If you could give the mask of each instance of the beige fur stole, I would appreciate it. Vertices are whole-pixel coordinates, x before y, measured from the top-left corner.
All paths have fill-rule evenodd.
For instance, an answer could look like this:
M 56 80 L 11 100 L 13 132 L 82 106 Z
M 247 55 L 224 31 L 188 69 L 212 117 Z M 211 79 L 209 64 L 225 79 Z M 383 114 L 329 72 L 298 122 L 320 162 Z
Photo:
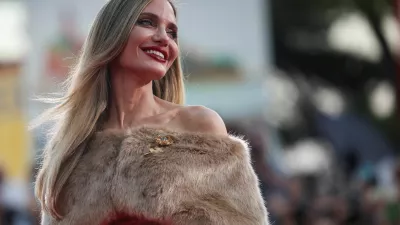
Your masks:
M 117 213 L 123 213 L 159 219 L 171 219 L 174 225 L 268 225 L 268 214 L 260 192 L 258 180 L 251 165 L 248 145 L 243 139 L 233 136 L 222 136 L 199 133 L 187 133 L 147 127 L 143 127 L 125 131 L 114 132 L 110 131 L 98 132 L 89 141 L 85 151 L 63 190 L 60 200 L 60 207 L 65 217 L 60 221 L 56 221 L 44 212 L 42 218 L 42 225 L 100 225 Z

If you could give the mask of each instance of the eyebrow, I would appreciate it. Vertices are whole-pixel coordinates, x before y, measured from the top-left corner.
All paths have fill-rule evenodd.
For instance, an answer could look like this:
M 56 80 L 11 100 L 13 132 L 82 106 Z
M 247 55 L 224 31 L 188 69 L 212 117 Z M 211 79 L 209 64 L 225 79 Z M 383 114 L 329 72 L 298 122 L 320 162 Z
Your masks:
M 143 16 L 148 16 L 156 19 L 159 20 L 159 17 L 155 14 L 148 12 L 143 12 L 145 13 L 141 13 L 140 16 L 140 17 Z M 178 28 L 176 24 L 174 22 L 168 21 L 169 25 L 173 27 L 172 28 L 175 30 L 178 30 Z

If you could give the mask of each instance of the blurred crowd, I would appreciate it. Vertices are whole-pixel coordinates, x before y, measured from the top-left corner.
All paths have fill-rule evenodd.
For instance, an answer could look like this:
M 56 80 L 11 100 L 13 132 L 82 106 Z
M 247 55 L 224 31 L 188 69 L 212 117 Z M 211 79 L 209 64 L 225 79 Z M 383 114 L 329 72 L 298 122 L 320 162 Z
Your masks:
M 356 155 L 342 155 L 334 151 L 329 156 L 328 169 L 310 173 L 283 173 L 272 165 L 271 160 L 277 159 L 270 150 L 264 151 L 270 145 L 265 142 L 265 137 L 261 136 L 254 125 L 242 126 L 234 125 L 230 127 L 232 133 L 243 134 L 247 136 L 252 147 L 252 156 L 255 169 L 259 177 L 262 190 L 270 216 L 272 224 L 278 225 L 400 225 L 400 161 L 396 161 L 394 157 L 383 158 L 379 163 L 362 163 Z M 308 161 L 313 164 L 311 156 Z M 387 180 L 381 178 L 386 175 Z M 281 160 L 278 164 L 285 163 Z

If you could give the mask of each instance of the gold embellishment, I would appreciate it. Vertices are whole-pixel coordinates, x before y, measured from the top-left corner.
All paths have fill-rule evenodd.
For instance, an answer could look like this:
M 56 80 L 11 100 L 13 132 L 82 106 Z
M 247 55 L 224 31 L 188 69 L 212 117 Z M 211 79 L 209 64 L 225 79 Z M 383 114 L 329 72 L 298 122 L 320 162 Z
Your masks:
M 159 153 L 164 151 L 159 147 L 153 147 L 155 148 L 151 148 L 149 149 L 151 153 Z
M 149 145 L 149 152 L 144 154 L 146 155 L 144 156 L 155 153 L 159 153 L 163 152 L 162 146 L 163 147 L 164 147 L 172 145 L 174 142 L 174 138 L 170 135 L 158 135 L 155 139 L 153 144 Z
M 158 135 L 155 140 L 156 140 L 156 144 L 159 146 L 163 146 L 162 147 L 171 145 L 175 142 L 174 141 L 171 135 L 161 136 L 163 135 Z

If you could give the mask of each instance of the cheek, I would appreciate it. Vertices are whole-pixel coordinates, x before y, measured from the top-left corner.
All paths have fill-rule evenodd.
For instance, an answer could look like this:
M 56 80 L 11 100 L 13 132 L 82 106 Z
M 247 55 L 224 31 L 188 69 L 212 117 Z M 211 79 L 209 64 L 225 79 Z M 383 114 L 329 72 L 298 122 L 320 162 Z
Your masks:
M 137 58 L 138 52 L 138 45 L 132 37 L 133 36 L 131 36 L 128 41 L 122 52 L 121 57 L 122 55 L 123 60 L 129 60 L 133 58 Z
M 144 42 L 149 39 L 149 38 L 151 35 L 148 30 L 139 27 L 135 27 L 132 31 L 130 35 L 126 46 L 124 51 L 128 51 L 131 56 L 137 56 L 139 50 L 139 46 Z
M 171 62 L 173 62 L 177 59 L 179 52 L 178 46 L 174 43 L 175 44 L 172 44 L 170 49 L 171 57 Z

